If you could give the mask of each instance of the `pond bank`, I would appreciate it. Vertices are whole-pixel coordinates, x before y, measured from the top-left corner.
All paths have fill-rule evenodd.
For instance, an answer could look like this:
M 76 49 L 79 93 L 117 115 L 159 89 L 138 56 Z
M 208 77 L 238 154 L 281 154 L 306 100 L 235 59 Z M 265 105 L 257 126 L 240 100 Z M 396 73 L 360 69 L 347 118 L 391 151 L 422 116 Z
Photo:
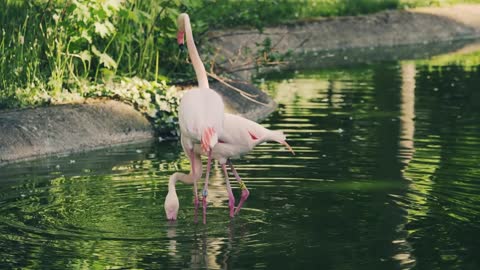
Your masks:
M 118 144 L 149 139 L 153 138 L 153 129 L 148 120 L 131 106 L 117 101 L 93 101 L 83 104 L 60 105 L 30 109 L 6 111 L 0 113 L 0 164 L 18 160 L 23 160 L 53 154 L 58 154 L 76 151 L 81 151 Z
M 146 117 L 132 106 L 119 101 L 109 100 L 87 100 L 82 104 L 69 104 L 35 108 L 6 111 L 0 111 L 0 166 L 11 162 L 25 160 L 49 155 L 90 150 L 114 145 L 154 139 L 154 129 Z M 216 90 L 223 98 L 226 106 L 226 110 L 256 121 L 263 119 L 275 109 L 276 104 L 269 96 L 248 83 L 234 82 L 228 82 L 232 86 L 252 96 L 247 98 L 242 97 L 240 93 L 229 88 L 225 84 L 218 82 L 211 82 L 211 88 Z
M 379 47 L 387 47 L 436 43 L 476 38 L 480 37 L 480 5 L 476 4 L 465 5 L 446 7 L 423 8 L 401 11 L 385 11 L 369 15 L 318 19 L 274 27 L 265 28 L 263 32 L 256 30 L 239 30 L 215 31 L 208 34 L 212 47 L 216 48 L 216 62 L 220 72 L 235 74 L 240 78 L 249 79 L 258 59 L 259 55 L 265 48 L 259 45 L 267 38 L 271 40 L 271 48 L 274 53 L 284 54 L 290 51 L 296 56 L 308 55 L 311 62 L 313 56 L 323 53 L 329 55 L 328 51 L 358 49 L 365 48 L 374 51 Z

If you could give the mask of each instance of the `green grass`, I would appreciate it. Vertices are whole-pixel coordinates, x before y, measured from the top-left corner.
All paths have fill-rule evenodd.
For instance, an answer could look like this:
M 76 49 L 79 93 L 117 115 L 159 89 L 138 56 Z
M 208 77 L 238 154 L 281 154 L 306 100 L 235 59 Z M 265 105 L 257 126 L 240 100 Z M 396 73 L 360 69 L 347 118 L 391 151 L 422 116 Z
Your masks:
M 425 6 L 442 6 L 463 3 L 480 3 L 480 0 L 298 0 L 254 1 L 250 0 L 242 1 L 211 1 L 206 1 L 201 5 L 191 9 L 193 15 L 197 18 L 203 21 L 201 25 L 207 25 L 211 28 L 219 28 L 244 26 L 261 28 L 267 25 L 273 25 L 286 22 L 311 18 L 367 14 L 389 9 L 401 9 Z M 210 15 L 215 13 L 215 17 Z

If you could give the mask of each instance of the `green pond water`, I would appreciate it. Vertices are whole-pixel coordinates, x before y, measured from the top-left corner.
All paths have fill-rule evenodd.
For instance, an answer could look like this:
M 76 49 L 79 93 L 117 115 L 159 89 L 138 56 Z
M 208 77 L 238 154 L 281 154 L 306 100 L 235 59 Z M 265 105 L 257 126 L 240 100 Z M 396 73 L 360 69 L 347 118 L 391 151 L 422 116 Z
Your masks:
M 262 123 L 269 128 L 284 130 L 297 155 L 293 156 L 279 145 L 263 144 L 235 163 L 251 193 L 239 216 L 229 219 L 228 199 L 221 169 L 215 164 L 210 187 L 207 225 L 195 224 L 191 186 L 178 183 L 177 190 L 180 201 L 179 221 L 166 222 L 163 206 L 169 176 L 176 171 L 189 171 L 189 164 L 177 141 L 148 142 L 76 154 L 52 157 L 0 167 L 0 269 L 185 269 L 194 268 L 229 269 L 480 269 L 480 50 L 475 48 L 426 60 L 393 61 L 286 72 L 265 77 L 262 84 L 279 104 L 278 110 Z M 238 203 L 240 195 L 238 184 L 232 183 Z

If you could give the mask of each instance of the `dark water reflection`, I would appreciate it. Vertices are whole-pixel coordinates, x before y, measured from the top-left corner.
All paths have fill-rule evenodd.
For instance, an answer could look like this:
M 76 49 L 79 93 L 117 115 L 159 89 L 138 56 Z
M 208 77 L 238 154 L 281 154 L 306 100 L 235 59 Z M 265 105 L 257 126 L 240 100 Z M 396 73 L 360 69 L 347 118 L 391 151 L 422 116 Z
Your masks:
M 187 171 L 189 166 L 177 142 L 147 143 L 16 164 L 0 168 L 0 268 L 78 269 L 133 268 L 145 269 L 170 268 L 252 269 L 256 268 L 333 269 L 478 269 L 480 265 L 480 205 L 480 117 L 478 57 L 474 54 L 468 57 L 423 61 L 392 62 L 324 70 L 307 70 L 268 77 L 264 82 L 280 105 L 279 110 L 263 123 L 270 128 L 285 130 L 297 154 L 294 158 L 274 145 L 262 145 L 237 163 L 239 172 L 245 179 L 251 195 L 240 215 L 233 220 L 228 219 L 228 200 L 220 168 L 213 172 L 207 226 L 193 223 L 191 186 L 177 185 L 181 208 L 177 223 L 165 222 L 163 204 L 168 176 L 176 171 Z M 239 191 L 234 184 L 235 194 L 239 199 Z

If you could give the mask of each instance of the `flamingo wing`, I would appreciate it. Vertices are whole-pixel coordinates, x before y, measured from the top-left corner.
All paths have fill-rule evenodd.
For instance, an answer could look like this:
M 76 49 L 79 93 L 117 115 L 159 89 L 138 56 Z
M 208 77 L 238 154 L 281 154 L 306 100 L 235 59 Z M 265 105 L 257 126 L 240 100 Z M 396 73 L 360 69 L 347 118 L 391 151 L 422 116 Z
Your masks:
M 210 140 L 206 141 L 212 148 L 218 141 L 218 136 L 223 133 L 224 113 L 224 105 L 220 96 L 214 91 L 210 89 L 206 89 L 194 88 L 196 89 L 189 90 L 182 98 L 179 109 L 179 120 L 181 132 L 195 143 L 202 142 L 202 138 L 205 137 L 205 131 L 209 136 Z

